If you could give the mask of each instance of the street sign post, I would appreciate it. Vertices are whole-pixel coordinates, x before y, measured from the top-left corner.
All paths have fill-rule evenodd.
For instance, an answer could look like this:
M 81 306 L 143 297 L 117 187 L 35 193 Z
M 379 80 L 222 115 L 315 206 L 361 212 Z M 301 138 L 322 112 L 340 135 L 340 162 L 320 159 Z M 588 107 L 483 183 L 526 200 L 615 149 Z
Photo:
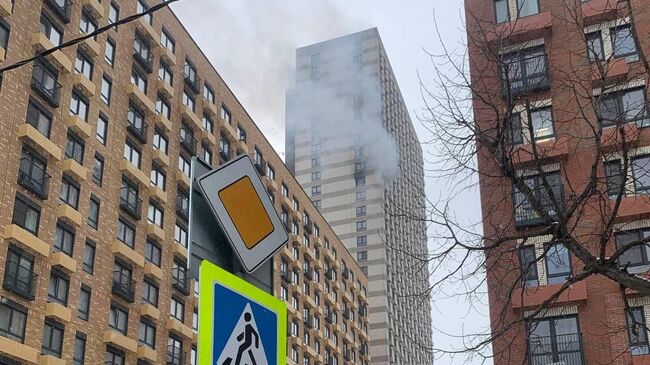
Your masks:
M 252 273 L 270 258 L 288 241 L 288 235 L 277 213 L 255 168 L 247 155 L 243 155 L 198 178 L 198 183 L 203 196 L 217 219 L 222 230 L 248 273 Z
M 286 360 L 286 324 L 287 316 L 285 303 L 242 279 L 205 260 L 200 264 L 200 309 L 199 316 L 198 365 L 277 365 L 284 364 Z

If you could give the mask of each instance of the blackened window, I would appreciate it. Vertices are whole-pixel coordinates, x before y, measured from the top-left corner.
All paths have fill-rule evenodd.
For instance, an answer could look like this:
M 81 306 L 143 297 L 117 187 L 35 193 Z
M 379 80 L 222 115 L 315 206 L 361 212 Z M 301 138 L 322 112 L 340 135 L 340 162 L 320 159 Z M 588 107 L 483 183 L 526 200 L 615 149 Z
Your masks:
M 69 205 L 75 209 L 78 209 L 79 198 L 80 188 L 78 184 L 69 178 L 64 175 L 61 185 L 60 189 L 60 193 L 59 197 L 61 202 Z
M 84 141 L 75 134 L 70 132 L 68 132 L 67 138 L 67 142 L 65 152 L 65 157 L 71 159 L 75 160 L 79 164 L 83 165 L 84 150 L 85 148 Z
M 95 245 L 92 241 L 87 241 L 85 245 L 84 251 L 83 268 L 84 271 L 92 275 L 94 270 L 95 253 L 96 251 Z
M 78 317 L 83 320 L 88 321 L 89 315 L 91 304 L 91 289 L 83 285 L 80 290 L 78 308 Z
M 155 307 L 158 307 L 159 290 L 158 286 L 149 280 L 145 279 L 143 282 L 143 286 L 142 299 L 144 303 L 148 303 Z
M 99 224 L 100 202 L 100 200 L 96 197 L 92 195 L 89 201 L 87 221 L 88 225 L 97 230 Z
M 51 114 L 34 101 L 30 100 L 28 105 L 26 119 L 28 124 L 32 125 L 36 129 L 45 136 L 49 138 L 51 129 L 52 118 Z
M 128 328 L 128 311 L 124 308 L 120 306 L 115 304 L 111 304 L 109 315 L 109 327 L 116 330 L 122 334 L 126 335 Z
M 43 334 L 41 353 L 47 355 L 51 355 L 60 358 L 62 354 L 64 333 L 64 326 L 57 322 L 46 318 Z
M 62 252 L 68 255 L 68 256 L 72 256 L 73 249 L 75 237 L 75 233 L 73 229 L 59 222 L 56 227 L 55 238 L 53 248 L 55 252 Z
M 529 246 L 525 246 L 520 248 L 519 253 L 519 259 L 523 285 L 529 287 L 534 287 L 538 286 L 538 278 L 536 262 L 536 257 L 535 246 L 531 245 Z
M 38 231 L 40 219 L 40 207 L 21 195 L 17 195 L 15 200 L 12 223 L 13 223 L 30 232 L 38 236 Z
M 5 298 L 0 298 L 0 335 L 17 341 L 24 344 L 27 313 L 27 309 Z
M 65 306 L 67 306 L 68 295 L 69 291 L 69 277 L 61 272 L 54 270 L 50 273 L 50 278 L 48 288 L 48 301 L 57 302 Z

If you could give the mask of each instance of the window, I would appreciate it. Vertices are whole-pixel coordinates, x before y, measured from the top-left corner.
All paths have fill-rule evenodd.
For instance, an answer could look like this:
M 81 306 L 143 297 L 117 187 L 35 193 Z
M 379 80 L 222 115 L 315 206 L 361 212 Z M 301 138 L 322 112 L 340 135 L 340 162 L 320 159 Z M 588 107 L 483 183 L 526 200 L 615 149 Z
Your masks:
M 51 114 L 48 112 L 38 104 L 31 100 L 30 100 L 28 104 L 26 119 L 27 123 L 36 129 L 43 135 L 48 138 L 50 137 L 50 132 L 51 128 L 52 118 Z
M 558 216 L 555 207 L 554 202 L 562 207 L 562 186 L 560 172 L 547 172 L 544 176 L 538 175 L 522 177 L 523 181 L 532 191 L 532 195 L 544 208 L 547 214 L 551 217 Z M 519 225 L 532 225 L 542 223 L 542 218 L 533 207 L 529 200 L 529 197 L 520 192 L 515 186 L 513 196 L 515 211 L 515 222 Z M 544 177 L 551 188 L 551 192 L 548 191 L 544 182 Z
M 139 193 L 137 185 L 131 183 L 123 178 L 121 185 L 120 196 L 120 207 L 136 219 L 140 219 L 140 215 L 141 201 L 138 196 Z
M 171 112 L 169 103 L 162 95 L 158 95 L 156 103 L 156 111 L 157 113 L 162 115 L 165 119 L 170 119 L 171 115 Z
M 127 334 L 128 324 L 128 311 L 120 306 L 115 304 L 111 304 L 109 314 L 109 327 L 125 335 Z
M 366 206 L 358 206 L 360 207 L 356 207 L 356 215 L 357 217 L 364 216 L 367 214 L 367 210 Z
M 321 166 L 321 159 L 319 158 L 312 158 L 311 161 L 311 168 Z
M 156 166 L 153 166 L 151 172 L 150 177 L 150 181 L 152 185 L 157 187 L 164 191 L 165 191 L 166 187 L 166 176 L 164 172 Z
M 359 231 L 365 231 L 367 228 L 367 221 L 359 221 L 357 222 L 356 223 L 356 230 Z
M 215 102 L 215 97 L 214 92 L 210 86 L 206 83 L 204 86 L 204 90 L 203 95 L 204 99 L 214 104 Z
M 228 161 L 230 158 L 230 142 L 228 138 L 222 135 L 219 141 L 219 151 L 221 156 L 223 160 Z
M 41 157 L 35 152 L 27 148 L 23 148 L 19 168 L 18 182 L 23 186 L 42 198 L 47 198 L 47 189 L 49 177 L 46 173 L 47 165 L 47 160 Z
M 82 286 L 80 290 L 78 308 L 78 317 L 83 320 L 88 321 L 91 302 L 91 291 L 89 287 Z
M 191 165 L 189 161 L 185 157 L 181 156 L 179 156 L 179 158 L 178 169 L 182 172 L 187 176 L 189 177 L 191 173 Z
M 136 13 L 138 14 L 145 13 L 149 8 L 145 1 L 141 0 L 138 0 L 136 4 L 137 5 L 136 9 Z M 143 15 L 143 18 L 150 24 L 152 24 L 153 20 L 153 16 L 150 12 L 149 14 Z
M 173 39 L 165 29 L 162 29 L 161 36 L 161 42 L 162 46 L 169 50 L 173 53 L 175 52 L 175 42 Z
M 648 339 L 648 333 L 646 325 L 646 320 L 643 307 L 634 307 L 627 310 L 627 323 L 630 346 L 630 353 L 633 355 L 646 355 L 650 353 L 650 349 Z
M 267 177 L 271 180 L 275 180 L 275 169 L 269 164 L 267 164 Z
M 107 141 L 107 140 L 108 118 L 104 115 L 100 114 L 98 118 L 96 134 L 96 138 L 102 145 L 106 145 Z
M 185 303 L 174 297 L 172 297 L 171 300 L 170 315 L 182 322 L 184 322 L 184 312 L 185 308 L 184 304 Z
M 622 192 L 622 196 L 625 196 L 625 189 L 623 185 L 623 176 L 621 162 L 620 160 L 614 160 L 610 161 L 606 161 L 604 166 L 606 178 L 608 195 L 610 199 L 618 197 L 619 193 Z
M 75 237 L 75 232 L 71 229 L 61 223 L 57 223 L 56 227 L 54 243 L 53 248 L 54 252 L 62 252 L 68 255 L 68 256 L 72 256 L 73 248 Z
M 321 200 L 314 200 L 313 202 L 314 206 L 318 209 L 320 209 L 322 204 Z
M 192 318 L 192 328 L 194 331 L 198 331 L 198 308 L 195 307 L 193 311 Z
M 154 148 L 158 149 L 159 150 L 165 155 L 167 155 L 168 151 L 168 142 L 167 138 L 163 133 L 156 129 L 154 133 L 153 144 Z
M 141 158 L 141 154 L 140 150 L 133 145 L 128 139 L 125 143 L 124 148 L 124 158 L 130 162 L 135 166 L 140 169 Z
M 67 306 L 68 295 L 69 291 L 69 278 L 59 271 L 53 270 L 50 275 L 49 283 L 48 288 L 48 301 L 57 302 L 65 306 Z
M 631 25 L 625 25 L 610 30 L 612 38 L 612 43 L 613 47 L 614 57 L 625 57 L 637 54 L 636 45 L 631 29 Z
M 588 52 L 588 58 L 590 62 L 601 61 L 605 60 L 604 48 L 601 34 L 600 30 L 596 32 L 593 32 L 586 35 L 587 48 Z
M 53 22 L 45 12 L 41 13 L 39 28 L 40 32 L 46 36 L 53 46 L 58 46 L 62 43 L 63 35 L 63 30 L 54 22 Z M 0 47 L 7 48 L 5 43 L 5 47 L 2 47 L 3 43 L 0 41 Z M 3 38 L 0 36 L 0 40 Z
M 155 325 L 147 321 L 141 320 L 139 330 L 139 343 L 150 348 L 155 349 L 155 345 L 156 329 Z
M 180 340 L 173 336 L 168 337 L 167 352 L 167 365 L 183 365 L 183 344 Z
M 367 251 L 361 251 L 357 252 L 357 261 L 366 261 L 368 257 Z
M 187 269 L 185 266 L 185 264 L 176 259 L 173 261 L 172 274 L 172 285 L 183 292 L 186 292 L 187 288 Z
M 161 267 L 161 249 L 157 244 L 153 242 L 148 240 L 146 245 L 145 258 L 148 262 L 152 263 L 157 266 Z
M 41 211 L 39 206 L 34 204 L 30 201 L 18 194 L 15 199 L 12 223 L 17 225 L 35 235 L 38 235 L 38 231 Z
M 316 171 L 311 173 L 311 180 L 314 181 L 321 180 L 321 173 L 320 171 Z
M 17 341 L 24 344 L 27 313 L 27 309 L 5 298 L 0 298 L 0 335 Z
M 203 116 L 202 125 L 203 129 L 208 132 L 213 133 L 213 128 L 214 124 L 211 118 L 208 116 L 204 114 Z
M 583 364 L 582 349 L 579 331 L 578 321 L 576 316 L 565 316 L 561 317 L 553 317 L 532 321 L 527 323 L 528 340 L 528 352 L 531 364 L 557 363 L 574 364 Z
M 98 198 L 92 195 L 89 202 L 87 222 L 90 227 L 97 229 L 99 222 L 100 202 Z
M 205 144 L 202 144 L 201 153 L 201 155 L 200 155 L 204 162 L 205 162 L 209 165 L 212 165 L 212 152 L 209 147 Z
M 65 157 L 69 159 L 73 159 L 74 160 L 81 165 L 83 165 L 84 150 L 85 148 L 84 141 L 75 134 L 68 132 L 67 137 L 67 142 L 65 150 Z
M 311 189 L 311 194 L 312 196 L 316 196 L 321 194 L 321 186 L 312 186 Z
M 502 56 L 502 79 L 504 92 L 508 93 L 512 96 L 548 87 L 549 83 L 547 68 L 546 54 L 543 47 L 535 47 L 508 54 Z
M 606 95 L 599 100 L 598 112 L 604 127 L 613 125 L 617 125 L 629 122 L 636 121 L 639 126 L 644 126 L 648 124 L 648 114 L 646 106 L 645 88 L 636 88 Z
M 195 112 L 195 102 L 194 97 L 189 94 L 185 91 L 184 90 L 182 99 L 183 105 L 184 105 L 190 110 L 193 112 Z
M 93 68 L 93 64 L 89 57 L 82 52 L 78 51 L 77 54 L 75 64 L 75 70 L 76 72 L 85 76 L 90 80 L 92 80 Z
M 83 365 L 85 362 L 86 340 L 86 336 L 78 331 L 75 337 L 73 357 L 73 365 Z
M 571 263 L 570 254 L 567 248 L 561 243 L 555 243 L 549 247 L 546 256 L 546 262 L 547 280 L 548 284 L 560 284 L 566 281 L 567 277 L 571 275 Z
M 540 11 L 539 7 L 538 0 L 517 0 L 518 12 L 519 17 L 523 17 L 536 14 Z
M 192 129 L 183 122 L 181 126 L 180 133 L 180 140 L 181 146 L 193 154 L 195 153 L 196 143 L 197 142 Z
M 53 321 L 49 319 L 46 319 L 43 331 L 43 335 L 41 353 L 45 355 L 51 355 L 60 358 L 62 353 L 63 342 L 64 334 L 64 326 L 57 322 Z
M 154 202 L 150 202 L 148 210 L 148 222 L 162 228 L 163 226 L 164 213 L 162 209 L 155 204 Z
M 92 179 L 94 183 L 100 186 L 102 185 L 103 178 L 104 162 L 104 158 L 99 155 L 95 155 L 93 166 L 93 170 Z
M 227 107 L 224 105 L 222 105 L 220 113 L 221 119 L 227 124 L 231 124 L 231 114 Z
M 76 90 L 73 90 L 71 98 L 70 109 L 70 115 L 75 115 L 81 118 L 83 121 L 88 122 L 88 117 L 89 101 L 80 93 Z
M 159 294 L 159 290 L 158 286 L 149 280 L 145 279 L 143 282 L 142 302 L 147 303 L 153 305 L 151 306 L 157 307 L 158 305 Z
M 109 24 L 113 24 L 118 22 L 116 21 L 119 21 L 119 7 L 113 2 L 111 2 L 109 6 L 109 12 L 108 16 Z M 114 28 L 117 29 L 117 26 Z
M 124 243 L 129 247 L 133 248 L 134 244 L 135 234 L 135 229 L 132 225 L 121 219 L 118 219 L 118 226 L 117 239 Z
M 90 34 L 96 31 L 97 29 L 97 22 L 94 18 L 84 11 L 82 11 L 79 28 L 80 32 L 84 34 Z M 93 39 L 96 39 L 96 36 L 94 36 Z
M 311 145 L 311 152 L 314 154 L 320 153 L 321 151 L 321 145 L 320 143 L 316 143 Z
M 508 0 L 494 0 L 496 23 L 501 23 L 505 22 L 509 20 Z
M 102 79 L 101 94 L 101 99 L 105 104 L 110 105 L 111 92 L 112 88 L 112 82 L 108 76 L 104 75 Z
M 281 185 L 281 192 L 282 196 L 287 197 L 288 197 L 288 188 L 284 183 L 282 184 Z
M 85 245 L 84 251 L 83 268 L 84 271 L 92 275 L 94 270 L 95 253 L 96 249 L 94 243 L 87 241 Z
M 4 22 L 0 22 L 0 49 L 5 49 L 5 51 L 8 46 L 8 44 L 10 32 L 9 26 L 5 23 Z
M 538 277 L 536 261 L 536 254 L 534 245 L 530 245 L 519 248 L 519 257 L 520 267 L 522 274 L 522 282 L 525 287 L 534 287 L 538 286 Z
M 615 239 L 617 251 L 625 250 L 620 256 L 618 260 L 620 266 L 632 267 L 650 265 L 650 245 L 646 244 L 636 245 L 633 244 L 646 239 L 650 236 L 650 230 L 644 229 L 643 230 L 629 231 L 616 234 Z M 626 249 L 626 245 L 633 245 L 633 247 Z
M 110 347 L 108 347 L 106 352 L 105 355 L 104 361 L 104 365 L 124 365 L 125 363 L 125 356 L 123 352 L 117 349 Z
M 199 90 L 199 80 L 196 69 L 189 59 L 185 59 L 184 70 L 184 75 L 186 83 L 188 83 L 194 90 L 198 92 Z
M 135 60 L 148 72 L 150 72 L 152 68 L 152 56 L 149 43 L 144 38 L 136 29 L 133 50 L 133 55 Z
M 71 206 L 76 210 L 78 209 L 79 195 L 80 186 L 75 182 L 74 182 L 64 175 L 61 185 L 59 199 L 61 202 Z
M 363 247 L 367 245 L 367 236 L 358 236 L 357 239 L 357 247 Z
M 104 58 L 107 64 L 112 67 L 114 65 L 115 57 L 115 52 L 116 48 L 115 41 L 114 41 L 110 38 L 108 38 L 106 44 L 104 56 Z
M 161 61 L 160 64 L 158 76 L 160 80 L 166 81 L 170 86 L 173 85 L 173 74 L 171 70 L 170 66 L 163 61 Z
M 144 93 L 146 93 L 147 87 L 147 77 L 141 72 L 137 69 L 133 67 L 131 74 L 131 83 L 137 87 L 138 89 Z
M 237 129 L 237 135 L 238 141 L 246 142 L 246 131 L 240 126 L 238 126 Z
M 182 245 L 187 248 L 188 244 L 188 242 L 187 229 L 183 226 L 182 226 L 178 223 L 176 223 L 175 230 L 175 240 Z
M 650 194 L 650 155 L 646 155 L 633 158 L 631 162 L 631 166 L 633 175 L 635 190 L 636 194 L 643 194 L 645 195 Z
M 35 257 L 24 250 L 10 244 L 7 254 L 7 259 L 5 265 L 5 274 L 2 287 L 7 290 L 17 294 L 28 300 L 33 300 L 35 297 L 35 289 L 37 277 L 34 273 L 34 265 Z

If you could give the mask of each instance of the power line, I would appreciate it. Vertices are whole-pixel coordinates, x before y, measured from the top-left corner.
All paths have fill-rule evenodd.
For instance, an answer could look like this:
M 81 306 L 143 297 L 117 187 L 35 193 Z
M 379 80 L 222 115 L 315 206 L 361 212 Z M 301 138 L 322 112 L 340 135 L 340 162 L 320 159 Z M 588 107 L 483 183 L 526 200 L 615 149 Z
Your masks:
M 73 39 L 54 47 L 37 53 L 31 57 L 0 68 L 0 76 L 4 75 L 4 72 L 9 71 L 30 63 L 38 59 L 49 55 L 57 51 L 82 42 L 87 39 L 92 38 L 113 28 L 120 25 L 126 24 L 144 16 L 151 14 L 179 0 L 166 0 L 156 5 L 151 7 L 145 11 L 127 17 L 97 29 L 95 31 Z

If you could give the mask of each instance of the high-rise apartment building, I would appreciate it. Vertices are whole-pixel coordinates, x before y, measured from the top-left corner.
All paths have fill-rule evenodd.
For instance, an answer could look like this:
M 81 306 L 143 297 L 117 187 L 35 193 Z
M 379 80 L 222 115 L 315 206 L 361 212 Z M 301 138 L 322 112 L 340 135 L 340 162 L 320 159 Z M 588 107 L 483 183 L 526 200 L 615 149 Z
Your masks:
M 650 23 L 647 2 L 596 0 L 465 0 L 474 117 L 477 147 L 485 246 L 487 278 L 495 364 L 619 364 L 621 365 L 650 363 L 647 320 L 650 309 L 648 296 L 631 289 L 624 281 L 647 280 L 649 265 L 646 243 L 629 250 L 624 247 L 648 236 L 650 208 L 647 203 L 648 114 L 647 101 L 648 70 L 644 60 L 650 49 L 647 35 Z M 618 283 L 611 271 L 620 273 Z
M 287 363 L 309 364 L 368 364 L 366 277 L 212 65 L 170 9 L 166 8 L 5 73 L 0 90 L 1 179 L 0 246 L 0 364 L 196 364 L 197 299 L 186 270 L 188 237 L 188 194 L 191 156 L 198 156 L 215 167 L 241 153 L 250 154 L 292 236 L 291 245 L 275 258 L 274 292 L 287 302 L 291 320 Z M 0 66 L 19 61 L 154 5 L 143 0 L 16 0 L 0 0 Z
M 428 286 L 427 265 L 418 260 L 427 257 L 426 227 L 422 219 L 425 215 L 423 165 L 422 151 L 377 29 L 371 29 L 298 49 L 296 53 L 296 86 L 288 92 L 286 115 L 287 131 L 286 144 L 287 164 L 320 211 L 361 266 L 369 281 L 368 295 L 372 364 L 431 364 L 433 360 L 429 351 L 432 343 L 430 304 L 424 292 Z

